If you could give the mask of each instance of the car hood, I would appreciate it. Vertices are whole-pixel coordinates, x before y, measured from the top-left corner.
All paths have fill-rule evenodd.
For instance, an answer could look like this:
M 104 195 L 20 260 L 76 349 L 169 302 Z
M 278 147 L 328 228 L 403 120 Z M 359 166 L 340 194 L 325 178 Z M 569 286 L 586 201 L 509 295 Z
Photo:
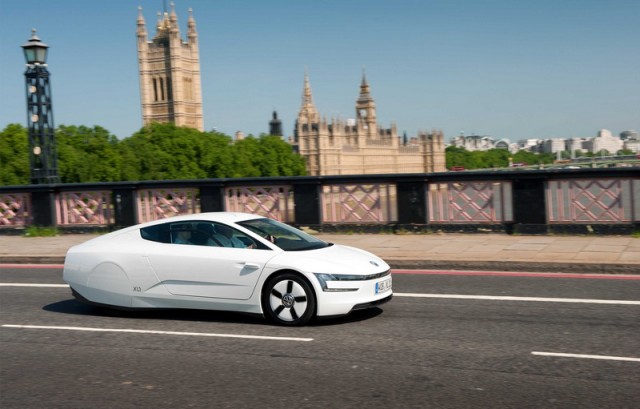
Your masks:
M 368 275 L 383 272 L 390 268 L 388 264 L 380 258 L 366 251 L 348 246 L 334 244 L 327 247 L 313 250 L 297 251 L 288 251 L 278 254 L 268 263 L 272 266 L 292 267 L 304 272 L 316 273 Z

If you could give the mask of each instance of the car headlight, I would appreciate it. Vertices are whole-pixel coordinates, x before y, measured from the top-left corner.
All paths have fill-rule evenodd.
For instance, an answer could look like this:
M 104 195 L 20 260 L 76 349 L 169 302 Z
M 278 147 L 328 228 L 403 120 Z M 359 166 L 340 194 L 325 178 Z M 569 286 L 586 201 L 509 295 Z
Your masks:
M 357 291 L 359 288 L 329 288 L 326 282 L 333 281 L 362 281 L 364 276 L 354 275 L 334 274 L 318 273 L 314 273 L 320 284 L 323 290 L 327 292 L 340 292 Z

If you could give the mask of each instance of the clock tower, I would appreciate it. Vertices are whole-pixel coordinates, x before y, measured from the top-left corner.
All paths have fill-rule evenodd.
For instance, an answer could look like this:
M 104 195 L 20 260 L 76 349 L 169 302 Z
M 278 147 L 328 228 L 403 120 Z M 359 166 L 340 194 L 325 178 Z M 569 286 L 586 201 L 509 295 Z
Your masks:
M 196 30 L 196 24 L 190 9 L 187 25 L 187 41 L 182 41 L 174 4 L 171 2 L 171 11 L 158 15 L 155 37 L 149 42 L 145 22 L 140 6 L 137 22 L 137 43 L 143 124 L 147 125 L 153 122 L 171 122 L 178 126 L 185 126 L 204 131 L 203 120 L 198 37 Z

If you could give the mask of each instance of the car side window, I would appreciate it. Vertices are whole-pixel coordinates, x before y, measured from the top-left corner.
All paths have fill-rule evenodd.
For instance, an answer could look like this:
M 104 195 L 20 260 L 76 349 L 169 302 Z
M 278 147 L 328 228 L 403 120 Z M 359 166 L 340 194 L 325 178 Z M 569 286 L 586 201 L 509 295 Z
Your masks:
M 214 232 L 212 237 L 221 247 L 238 248 L 258 248 L 258 243 L 253 239 L 241 231 L 220 223 L 213 223 Z
M 167 224 L 161 224 L 142 228 L 140 231 L 142 239 L 163 243 L 170 243 L 171 239 L 169 225 Z
M 163 243 L 217 247 L 238 248 L 261 249 L 270 250 L 266 246 L 248 235 L 236 229 L 224 224 L 205 221 L 191 221 L 187 222 L 177 222 L 161 224 L 142 228 L 140 231 L 142 239 Z

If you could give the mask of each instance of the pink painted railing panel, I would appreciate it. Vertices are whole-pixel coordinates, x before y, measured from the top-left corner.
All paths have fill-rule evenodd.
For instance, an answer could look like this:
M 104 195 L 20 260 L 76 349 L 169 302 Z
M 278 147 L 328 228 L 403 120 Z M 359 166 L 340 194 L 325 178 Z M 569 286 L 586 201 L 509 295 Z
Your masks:
M 397 221 L 396 196 L 396 190 L 395 185 L 385 184 L 359 184 L 353 185 L 338 184 L 323 186 L 322 199 L 323 223 L 376 223 Z
M 547 195 L 548 217 L 550 223 L 604 223 L 619 222 L 626 223 L 640 220 L 640 179 L 610 179 L 558 180 L 547 182 Z
M 428 201 L 429 205 L 429 221 L 433 223 L 501 223 L 513 221 L 512 200 L 512 186 L 510 181 L 463 181 L 459 182 L 435 183 L 429 185 Z
M 279 186 L 232 187 L 225 189 L 225 211 L 250 213 L 272 218 L 279 221 L 286 222 L 293 222 L 294 216 L 293 194 L 291 186 L 283 185 Z
M 62 192 L 58 194 L 56 198 L 57 218 L 58 225 L 87 225 L 106 226 L 114 223 L 113 213 L 111 206 L 111 193 L 108 191 L 88 191 L 86 192 Z
M 10 193 L 8 194 L 0 194 L 0 226 L 21 227 L 27 225 L 29 220 L 30 198 L 30 194 L 26 193 Z
M 177 188 L 175 189 L 153 189 L 139 190 L 137 199 L 138 205 L 138 219 L 140 223 L 181 215 L 200 213 L 199 204 L 197 198 L 198 190 L 193 188 L 187 188 L 181 189 Z

